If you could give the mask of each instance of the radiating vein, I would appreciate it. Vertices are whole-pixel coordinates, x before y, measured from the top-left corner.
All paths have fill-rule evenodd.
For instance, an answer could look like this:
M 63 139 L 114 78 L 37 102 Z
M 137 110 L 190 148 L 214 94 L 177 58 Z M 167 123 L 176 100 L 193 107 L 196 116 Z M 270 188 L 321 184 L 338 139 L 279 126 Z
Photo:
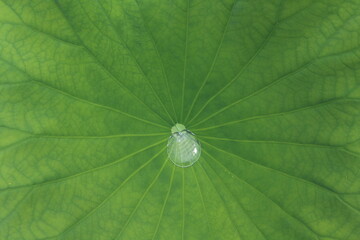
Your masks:
M 272 199 L 266 195 L 261 191 L 255 187 L 254 186 L 238 176 L 239 175 L 235 174 L 229 169 L 223 165 L 220 161 L 215 158 L 210 154 L 208 152 L 204 151 L 205 153 L 219 165 L 227 171 L 228 171 L 239 180 L 254 189 L 264 197 L 267 199 L 268 199 L 277 206 L 280 210 L 291 218 L 305 226 L 311 233 L 315 235 L 315 237 L 319 240 L 318 236 L 319 234 L 317 233 L 311 228 L 303 221 L 297 217 L 296 217 L 292 215 L 288 212 L 284 210 L 281 206 Z M 237 199 L 229 188 L 225 183 L 223 180 L 223 183 L 231 194 L 233 195 L 235 199 Z M 208 164 L 214 171 L 219 177 L 221 180 L 221 178 L 216 172 L 213 167 L 209 164 Z M 255 227 L 257 225 L 252 221 L 254 223 Z M 236 201 L 240 204 L 238 200 Z
M 360 101 L 360 99 L 354 98 L 342 97 L 340 98 L 335 98 L 324 101 L 319 102 L 311 105 L 300 107 L 295 109 L 291 109 L 291 110 L 274 113 L 260 115 L 252 116 L 250 117 L 224 123 L 216 125 L 213 125 L 209 127 L 203 128 L 191 128 L 195 131 L 203 131 L 217 128 L 236 124 L 252 120 L 256 120 L 273 117 L 282 116 L 289 114 L 295 113 L 300 111 L 304 111 L 310 109 L 323 107 L 330 104 L 334 103 L 350 101 Z
M 56 40 L 72 46 L 73 47 L 80 47 L 84 49 L 97 63 L 97 65 L 103 69 L 114 82 L 120 86 L 131 95 L 135 98 L 143 105 L 153 113 L 159 117 L 163 120 L 163 121 L 168 122 L 165 120 L 157 113 L 146 104 L 123 84 L 102 64 L 92 52 L 89 48 L 87 48 L 70 23 L 67 19 L 63 13 L 63 15 L 65 20 L 66 20 L 76 36 L 81 43 L 81 45 L 67 41 L 58 37 L 54 35 L 43 31 L 27 24 L 15 10 L 10 6 L 5 3 L 12 11 L 16 14 L 23 24 L 14 23 L 8 22 L 4 22 L 2 23 L 10 24 L 16 26 L 16 25 L 26 27 L 32 30 L 32 31 L 40 33 L 45 35 Z M 0 59 L 2 59 L 8 64 L 15 67 L 21 71 L 22 72 L 28 75 L 28 73 L 13 64 L 8 62 L 8 61 L 3 58 Z M 62 11 L 58 5 L 58 7 L 60 12 L 62 13 Z
M 273 203 L 283 212 L 291 218 L 295 220 L 306 227 L 310 232 L 314 234 L 317 239 L 319 239 L 319 237 L 327 237 L 329 236 L 324 236 L 316 232 L 301 219 L 299 217 L 295 216 L 294 216 L 287 211 L 285 209 L 272 199 L 253 185 L 241 178 L 230 169 L 210 154 L 204 150 L 205 153 L 219 165 L 227 171 L 229 172 L 239 180 L 254 189 L 263 196 L 268 199 Z M 356 214 L 360 214 L 359 210 L 350 207 L 350 205 L 343 200 L 338 194 L 336 194 L 336 198 L 345 205 L 351 210 L 355 212 Z M 210 167 L 214 169 L 210 164 L 209 165 Z M 329 193 L 332 194 L 334 193 Z
M 164 211 L 170 194 L 172 187 L 174 175 L 175 169 L 176 168 L 174 164 L 172 167 L 173 168 L 172 171 L 170 179 L 169 187 L 163 204 L 160 214 L 159 219 L 156 225 L 156 227 L 154 233 L 152 237 L 152 240 L 154 240 L 158 231 L 160 225 L 162 220 Z
M 229 141 L 243 143 L 250 143 L 271 144 L 276 144 L 289 145 L 306 147 L 321 148 L 325 148 L 341 152 L 343 152 L 349 155 L 359 158 L 360 156 L 359 154 L 351 151 L 346 148 L 347 144 L 339 145 L 321 144 L 313 143 L 293 142 L 287 141 L 267 140 L 258 140 L 240 139 L 222 138 L 209 136 L 198 134 L 197 135 L 202 138 L 224 141 Z
M 222 201 L 227 214 L 228 218 L 230 221 L 233 227 L 236 231 L 239 239 L 242 240 L 242 238 L 238 229 L 235 225 L 235 224 L 230 214 L 230 212 L 225 201 L 222 196 L 218 191 L 218 190 L 215 186 L 214 182 L 213 181 L 209 176 L 207 172 L 202 165 L 200 161 L 198 165 L 202 168 L 204 172 L 207 177 L 208 180 L 212 185 L 215 191 Z
M 46 135 L 36 134 L 33 136 L 36 136 L 38 138 L 61 139 L 107 139 L 116 138 L 135 137 L 140 137 L 159 136 L 168 135 L 168 133 L 166 132 L 161 132 L 163 133 L 159 133 L 139 134 L 135 133 L 131 134 L 132 133 L 126 134 L 105 135 L 96 136 L 84 135 Z
M 97 0 L 98 4 L 102 10 L 104 14 L 108 20 L 112 28 L 120 40 L 123 47 L 124 46 L 125 47 L 132 57 L 138 68 L 143 75 L 149 85 L 151 90 L 154 92 L 155 96 L 168 116 L 170 120 L 174 123 L 174 121 L 170 114 L 169 113 L 163 102 L 158 95 L 153 86 L 149 78 L 145 73 L 143 69 L 135 56 L 129 47 L 123 39 L 117 30 L 113 22 L 110 17 L 106 12 L 106 11 L 101 3 Z M 83 9 L 85 13 L 88 17 L 91 21 L 91 19 L 87 14 L 86 10 L 85 10 L 80 1 L 80 5 Z M 93 25 L 97 28 L 97 26 Z
M 182 171 L 182 240 L 184 240 L 185 223 L 185 168 L 181 169 Z
M 130 94 L 132 95 L 139 101 L 149 109 L 161 119 L 167 123 L 168 125 L 168 122 L 162 118 L 159 114 L 152 109 L 144 102 L 137 96 L 131 91 L 122 83 L 118 80 L 115 76 L 103 63 L 99 61 L 98 57 L 86 46 L 80 36 L 79 36 L 70 22 L 70 21 L 66 16 L 61 7 L 57 1 L 55 1 L 55 5 L 58 7 L 59 11 L 62 15 L 64 19 L 65 19 L 69 26 L 77 37 L 83 47 L 89 54 L 106 73 L 117 83 L 125 90 Z M 85 11 L 84 11 L 85 13 L 87 12 Z
M 326 148 L 334 150 L 335 149 L 343 147 L 340 145 L 336 145 L 320 144 L 312 143 L 292 142 L 286 141 L 266 140 L 256 140 L 240 139 L 224 138 L 208 136 L 197 134 L 199 137 L 207 139 L 217 140 L 224 141 L 228 141 L 244 143 L 257 143 L 276 144 L 282 144 L 291 145 L 308 147 L 321 148 Z
M 178 122 L 177 112 L 176 112 L 172 96 L 171 91 L 170 93 L 169 81 L 165 68 L 163 61 L 153 35 L 152 34 L 149 27 L 146 22 L 140 6 L 138 2 L 138 0 L 134 0 L 136 3 L 138 7 L 140 15 L 143 21 L 143 23 L 151 39 L 155 49 L 160 62 L 163 75 L 165 79 L 165 82 L 170 101 L 172 106 L 175 117 L 176 122 Z
M 334 32 L 330 34 L 315 53 L 315 57 L 306 64 L 305 63 L 305 67 L 310 64 L 316 60 L 317 60 L 329 57 L 333 55 L 333 54 L 321 56 L 322 51 L 323 51 L 329 42 L 329 40 L 333 38 L 338 32 L 340 30 L 344 27 L 343 26 L 351 20 L 353 16 L 351 15 L 344 21 L 342 21 L 342 25 L 338 27 L 336 27 Z M 197 123 L 194 126 L 204 122 L 227 109 L 232 106 L 236 104 L 254 96 L 272 86 L 274 82 L 273 82 L 268 85 L 241 99 L 235 102 L 228 105 L 222 109 L 213 114 Z M 279 5 L 277 17 L 277 21 L 275 22 L 273 30 L 274 30 L 276 26 L 280 22 L 279 18 L 282 5 L 284 1 L 282 0 L 279 3 Z M 189 123 L 191 123 L 205 108 L 209 103 L 209 101 L 205 103 L 205 104 L 195 116 L 191 119 Z M 279 80 L 284 77 L 281 77 L 276 80 L 275 79 L 275 84 Z M 208 100 L 211 100 L 215 98 L 218 94 L 217 94 Z M 295 72 L 304 67 L 302 65 L 299 69 L 295 70 Z M 222 89 L 218 92 L 222 93 Z M 272 34 L 273 31 L 271 33 Z
M 198 98 L 202 90 L 206 84 L 212 72 L 219 54 L 221 48 L 227 31 L 230 22 L 231 16 L 232 18 L 233 11 L 238 0 L 234 0 L 230 11 L 229 16 L 225 25 L 224 29 L 222 33 L 222 36 L 215 55 L 212 62 L 211 66 L 202 84 L 198 90 L 190 106 L 190 108 L 184 121 L 185 125 L 187 121 Z
M 240 156 L 216 147 L 204 141 L 202 142 L 204 142 L 220 152 L 222 152 L 244 161 L 261 168 L 265 169 L 269 171 L 273 171 L 286 177 L 305 184 L 310 185 L 322 191 L 334 196 L 344 205 L 350 210 L 354 212 L 358 215 L 360 215 L 360 211 L 352 206 L 341 198 L 340 195 L 344 194 L 348 194 L 346 193 L 336 192 L 336 191 L 328 187 L 315 182 L 310 181 L 306 179 L 291 175 L 285 172 L 278 169 L 273 168 L 251 161 Z
M 306 179 L 291 175 L 285 172 L 278 169 L 272 168 L 268 166 L 249 160 L 238 155 L 227 151 L 217 147 L 203 140 L 201 141 L 219 151 L 235 157 L 241 160 L 249 163 L 256 166 L 272 171 L 276 172 L 282 175 L 304 183 L 309 184 L 329 193 L 334 194 L 344 194 L 342 193 L 338 193 L 331 189 L 318 183 L 312 182 Z
M 67 139 L 101 139 L 112 138 L 133 137 L 140 137 L 157 136 L 161 136 L 166 135 L 169 133 L 167 132 L 145 133 L 127 133 L 123 134 L 105 135 L 57 135 L 39 134 L 20 129 L 12 127 L 6 126 L 0 126 L 0 129 L 5 128 L 11 130 L 22 132 L 26 134 L 30 135 L 36 138 L 40 138 Z
M 193 175 L 194 175 L 198 190 L 200 195 L 201 201 L 203 208 L 204 214 L 205 212 L 207 227 L 209 232 L 214 232 L 213 231 L 213 230 L 210 226 L 209 216 L 207 208 L 206 208 L 202 192 L 197 176 L 195 171 L 193 167 L 192 169 Z M 215 235 L 212 233 L 213 238 Z
M 196 119 L 199 114 L 205 109 L 207 105 L 230 86 L 238 79 L 240 78 L 245 71 L 252 63 L 263 50 L 266 46 L 272 37 L 278 24 L 279 18 L 281 12 L 281 8 L 283 0 L 281 0 L 278 7 L 278 11 L 276 15 L 276 20 L 264 41 L 262 42 L 260 46 L 254 54 L 240 70 L 238 74 L 229 82 L 215 94 L 209 98 L 198 112 L 189 122 L 189 124 L 195 119 Z
M 2 189 L 0 189 L 0 192 L 2 192 L 10 190 L 14 190 L 22 188 L 31 187 L 40 187 L 46 185 L 62 182 L 74 178 L 103 169 L 109 167 L 110 167 L 127 159 L 144 151 L 161 144 L 165 142 L 165 140 L 160 141 L 133 152 L 122 157 L 121 158 L 109 163 L 93 168 L 80 172 L 74 174 L 59 178 L 48 181 L 42 182 L 23 185 L 15 186 Z
M 181 109 L 181 113 L 180 117 L 181 121 L 183 121 L 184 103 L 185 99 L 185 95 L 186 77 L 187 60 L 188 44 L 188 38 L 189 24 L 190 6 L 190 0 L 187 0 L 187 4 L 186 21 L 185 39 L 184 58 L 183 77 L 182 90 Z
M 65 44 L 71 47 L 75 47 L 82 48 L 83 46 L 73 42 L 60 38 L 57 36 L 43 31 L 25 23 L 18 23 L 14 22 L 0 21 L 0 24 L 5 24 L 9 25 L 22 27 L 27 28 L 34 32 L 37 32 L 43 34 L 52 39 L 60 43 Z
M 164 148 L 163 148 L 146 162 L 142 165 L 136 170 L 132 173 L 116 188 L 110 194 L 106 196 L 106 198 L 89 211 L 84 215 L 80 217 L 77 221 L 73 223 L 59 234 L 56 236 L 58 237 L 67 233 L 83 222 L 84 220 L 88 218 L 92 215 L 98 210 L 116 194 L 125 184 L 141 170 L 147 166 L 148 165 L 166 149 Z
M 137 211 L 139 207 L 150 190 L 154 184 L 155 184 L 163 170 L 167 162 L 167 158 L 165 158 L 165 159 L 162 166 L 156 175 L 153 180 L 149 185 L 145 191 L 142 195 L 135 207 L 132 211 L 124 225 L 121 229 L 120 231 L 114 239 L 114 240 L 119 239 L 121 239 L 121 237 L 123 233 L 126 229 L 132 218 Z
M 225 106 L 214 113 L 196 123 L 197 124 L 191 125 L 194 127 L 209 120 L 210 119 L 223 112 L 233 106 L 249 99 L 259 94 L 276 85 L 282 81 L 307 69 L 308 66 L 313 63 L 313 60 L 310 60 L 310 61 L 304 64 L 297 69 L 289 72 L 273 81 L 250 94 L 242 98 L 241 98 L 234 102 Z
M 253 220 L 245 210 L 242 205 L 234 194 L 232 193 L 223 180 L 218 174 L 217 172 L 212 169 L 214 173 L 215 173 L 222 183 L 226 188 L 227 190 L 237 202 L 243 213 L 245 213 L 245 214 L 252 224 L 257 230 L 264 239 L 267 239 L 262 231 Z M 204 162 L 211 168 L 212 168 L 210 164 L 208 164 L 205 160 Z M 209 156 L 210 156 L 205 150 L 204 152 Z M 213 182 L 214 186 L 216 185 Z M 219 194 L 220 196 L 220 193 Z
M 25 72 L 21 69 L 1 57 L 0 58 L 1 60 L 5 62 L 9 65 L 12 66 L 22 72 L 28 76 L 29 76 L 30 80 L 16 83 L 20 85 L 25 84 L 29 84 L 33 83 L 38 85 L 42 87 L 45 87 L 49 89 L 57 92 L 65 96 L 87 104 L 115 112 L 120 113 L 126 116 L 137 120 L 146 123 L 159 127 L 166 129 L 168 129 L 169 128 L 165 126 L 151 121 L 146 120 L 131 114 L 127 113 L 115 108 L 97 103 L 79 97 L 71 94 L 63 90 L 57 88 L 37 79 L 34 79 L 29 73 Z M 14 84 L 10 84 L 12 85 L 4 85 L 7 86 L 16 85 Z M 0 86 L 2 85 L 0 82 Z

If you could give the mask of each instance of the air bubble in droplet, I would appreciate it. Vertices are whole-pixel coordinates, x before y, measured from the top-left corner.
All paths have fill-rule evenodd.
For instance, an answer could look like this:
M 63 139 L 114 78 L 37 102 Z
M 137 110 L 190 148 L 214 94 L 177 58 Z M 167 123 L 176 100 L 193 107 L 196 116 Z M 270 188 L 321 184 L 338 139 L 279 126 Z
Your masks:
M 195 134 L 185 128 L 185 126 L 181 124 L 176 124 L 171 130 L 173 134 L 169 137 L 167 147 L 167 152 L 170 159 L 176 166 L 183 167 L 188 167 L 193 165 L 199 158 L 201 154 L 201 147 L 199 142 L 196 138 Z

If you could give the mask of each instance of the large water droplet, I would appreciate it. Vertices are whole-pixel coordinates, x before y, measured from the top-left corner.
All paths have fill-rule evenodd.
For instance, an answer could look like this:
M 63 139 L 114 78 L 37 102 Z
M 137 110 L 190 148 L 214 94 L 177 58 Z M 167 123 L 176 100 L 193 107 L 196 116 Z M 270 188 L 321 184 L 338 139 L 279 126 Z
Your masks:
M 168 140 L 167 149 L 168 155 L 170 159 L 176 166 L 183 167 L 188 167 L 193 165 L 199 158 L 201 154 L 201 147 L 199 142 L 196 138 L 195 134 L 185 128 L 185 126 L 181 124 L 177 124 L 171 129 L 172 133 Z

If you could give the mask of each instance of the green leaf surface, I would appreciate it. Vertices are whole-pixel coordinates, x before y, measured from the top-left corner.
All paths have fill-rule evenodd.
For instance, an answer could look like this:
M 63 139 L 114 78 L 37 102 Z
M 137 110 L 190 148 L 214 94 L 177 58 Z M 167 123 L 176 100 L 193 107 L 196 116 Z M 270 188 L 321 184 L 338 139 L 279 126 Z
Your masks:
M 0 0 L 0 240 L 156 240 L 199 240 L 358 240 L 360 235 L 360 0 L 63 0 Z M 196 135 L 201 144 L 201 157 L 192 167 L 178 168 L 168 159 L 166 146 L 172 127 L 179 122 Z

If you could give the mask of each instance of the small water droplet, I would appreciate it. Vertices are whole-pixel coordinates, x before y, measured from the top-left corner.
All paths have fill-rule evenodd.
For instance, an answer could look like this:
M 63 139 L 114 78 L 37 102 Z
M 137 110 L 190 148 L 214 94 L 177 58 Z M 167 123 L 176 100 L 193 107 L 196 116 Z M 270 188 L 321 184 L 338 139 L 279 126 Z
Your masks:
M 170 159 L 176 166 L 183 167 L 188 167 L 193 165 L 199 158 L 201 154 L 201 147 L 199 142 L 196 138 L 195 134 L 185 128 L 185 126 L 181 124 L 176 124 L 171 130 L 173 134 L 169 138 L 167 146 L 167 152 Z

